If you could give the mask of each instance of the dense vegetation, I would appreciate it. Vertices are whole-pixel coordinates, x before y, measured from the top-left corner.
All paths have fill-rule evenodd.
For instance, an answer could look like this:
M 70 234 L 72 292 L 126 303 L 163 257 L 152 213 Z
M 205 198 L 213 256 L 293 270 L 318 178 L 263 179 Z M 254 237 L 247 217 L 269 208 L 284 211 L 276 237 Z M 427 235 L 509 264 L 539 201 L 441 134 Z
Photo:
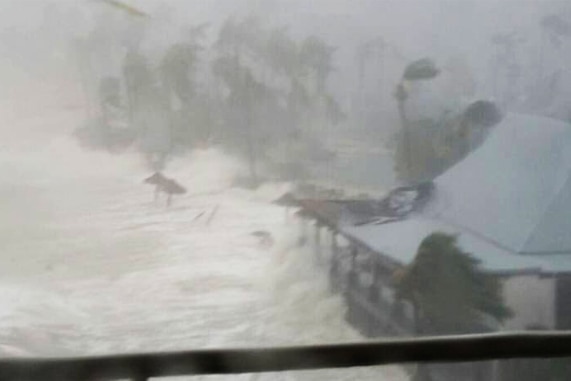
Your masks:
M 504 304 L 501 289 L 501 284 L 498 279 L 480 269 L 478 261 L 468 253 L 464 252 L 458 244 L 456 236 L 443 233 L 435 233 L 426 237 L 421 243 L 413 263 L 397 279 L 397 288 L 399 296 L 411 302 L 416 312 L 416 325 L 418 334 L 467 333 L 477 330 L 491 330 L 512 314 Z
M 120 63 L 121 72 L 99 78 L 88 68 L 94 57 L 90 50 L 106 34 L 96 29 L 87 41 L 80 41 L 78 47 L 86 83 L 97 82 L 96 118 L 78 133 L 86 144 L 114 149 L 120 149 L 131 144 L 137 144 L 155 168 L 161 168 L 170 155 L 207 144 L 222 144 L 227 150 L 245 158 L 249 164 L 251 181 L 258 182 L 262 163 L 268 163 L 284 176 L 295 177 L 302 176 L 303 161 L 326 158 L 328 154 L 320 142 L 319 135 L 328 125 L 339 123 L 345 116 L 335 99 L 328 91 L 328 80 L 333 68 L 334 48 L 315 36 L 294 40 L 286 27 L 270 28 L 253 16 L 240 19 L 228 18 L 215 34 L 210 33 L 207 25 L 191 26 L 180 40 L 163 48 L 158 59 L 145 53 L 141 47 L 144 39 L 146 24 L 140 25 L 138 31 L 129 30 L 118 34 L 128 41 L 119 49 L 126 51 Z M 210 44 L 206 42 L 209 36 L 214 38 Z

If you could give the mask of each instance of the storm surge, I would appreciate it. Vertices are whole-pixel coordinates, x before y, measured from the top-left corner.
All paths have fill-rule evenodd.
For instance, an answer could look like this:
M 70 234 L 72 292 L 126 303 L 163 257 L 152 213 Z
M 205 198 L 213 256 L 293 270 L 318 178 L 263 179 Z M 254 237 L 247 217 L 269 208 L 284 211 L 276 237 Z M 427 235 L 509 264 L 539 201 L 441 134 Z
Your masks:
M 0 208 L 2 279 L 0 283 L 0 350 L 6 356 L 61 356 L 245 346 L 284 345 L 363 340 L 344 320 L 345 307 L 341 298 L 329 292 L 325 264 L 316 262 L 310 250 L 296 247 L 297 224 L 293 215 L 286 217 L 283 208 L 270 203 L 288 189 L 288 184 L 272 183 L 263 185 L 255 191 L 234 187 L 232 181 L 244 171 L 241 164 L 216 148 L 199 150 L 171 161 L 164 173 L 185 186 L 189 193 L 175 199 L 169 208 L 163 199 L 153 200 L 153 188 L 141 181 L 150 173 L 137 151 L 116 155 L 81 150 L 69 133 L 80 118 L 72 110 L 54 109 L 53 113 L 31 124 L 28 118 L 12 119 L 13 126 L 29 131 L 30 140 L 0 154 L 0 167 L 5 175 L 0 185 L 3 202 Z M 377 379 L 381 374 L 392 380 L 403 378 L 400 368 L 371 368 L 356 370 L 304 372 L 249 376 L 245 379 L 324 379 Z M 54 131 L 50 139 L 33 139 L 36 127 Z M 275 242 L 271 247 L 261 242 L 255 231 L 269 232 Z

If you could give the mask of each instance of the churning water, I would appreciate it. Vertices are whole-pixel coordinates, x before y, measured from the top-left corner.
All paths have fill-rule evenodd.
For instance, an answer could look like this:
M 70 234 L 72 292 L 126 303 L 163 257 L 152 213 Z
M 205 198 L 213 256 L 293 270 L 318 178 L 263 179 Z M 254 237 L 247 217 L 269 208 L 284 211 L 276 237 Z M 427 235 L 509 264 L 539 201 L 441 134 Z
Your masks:
M 187 187 L 189 192 L 166 209 L 164 201 L 153 202 L 153 189 L 141 182 L 149 174 L 136 152 L 117 155 L 81 150 L 69 135 L 84 115 L 72 103 L 28 110 L 5 107 L 2 114 L 0 171 L 0 354 L 4 356 L 59 356 L 190 349 L 201 348 L 321 343 L 363 339 L 343 321 L 344 307 L 342 300 L 329 292 L 324 270 L 317 265 L 309 253 L 293 249 L 294 222 L 292 215 L 287 220 L 283 209 L 269 203 L 288 188 L 282 184 L 269 184 L 256 191 L 233 188 L 230 183 L 242 167 L 216 149 L 202 150 L 173 161 L 165 172 Z M 406 379 L 399 367 L 376 368 L 239 376 L 245 379 L 374 379 L 397 380 Z M 270 231 L 277 241 L 270 249 L 250 233 L 258 230 Z

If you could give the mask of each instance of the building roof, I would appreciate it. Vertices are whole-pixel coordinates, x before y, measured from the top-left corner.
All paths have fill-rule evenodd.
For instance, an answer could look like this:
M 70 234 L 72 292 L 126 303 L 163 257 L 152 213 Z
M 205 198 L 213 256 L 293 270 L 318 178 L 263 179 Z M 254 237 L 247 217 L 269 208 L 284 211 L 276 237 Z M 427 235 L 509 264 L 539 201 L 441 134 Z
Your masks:
M 301 199 L 296 201 L 301 208 L 300 213 L 311 217 L 323 224 L 334 228 L 337 226 L 339 221 L 342 217 L 342 206 L 332 201 L 313 199 Z
M 483 267 L 491 271 L 502 272 L 540 271 L 545 272 L 571 272 L 571 185 L 569 177 L 571 166 L 571 125 L 545 118 L 519 115 L 508 115 L 495 128 L 483 145 L 462 161 L 434 180 L 434 188 L 429 201 L 420 211 L 410 214 L 399 221 L 381 224 L 344 225 L 342 232 L 401 264 L 406 264 L 412 261 L 420 243 L 427 235 L 437 231 L 457 234 L 460 246 L 480 260 Z
M 385 255 L 401 266 L 407 265 L 413 261 L 421 241 L 427 236 L 435 232 L 442 232 L 458 235 L 458 245 L 471 254 L 480 261 L 482 268 L 488 271 L 498 273 L 514 273 L 535 272 L 548 273 L 564 271 L 571 271 L 571 256 L 559 255 L 538 256 L 530 255 L 520 255 L 503 249 L 487 241 L 444 223 L 420 217 L 417 217 L 382 225 L 346 226 L 341 229 L 344 234 L 362 243 L 374 251 Z
M 571 218 L 571 186 L 569 179 L 571 164 L 571 125 L 544 118 L 509 114 L 495 129 L 484 144 L 465 159 L 435 180 L 435 194 L 428 208 L 423 213 L 480 236 L 510 251 L 520 253 L 571 253 Z

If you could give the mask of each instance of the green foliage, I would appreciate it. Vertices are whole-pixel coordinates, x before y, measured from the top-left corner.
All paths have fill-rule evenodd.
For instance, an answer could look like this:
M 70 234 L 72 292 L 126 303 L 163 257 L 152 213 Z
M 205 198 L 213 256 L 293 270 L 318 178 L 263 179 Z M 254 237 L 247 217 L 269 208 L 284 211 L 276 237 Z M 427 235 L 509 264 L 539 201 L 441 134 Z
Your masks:
M 204 38 L 207 24 L 201 24 L 197 26 L 191 26 L 184 41 L 174 44 L 168 48 L 162 60 L 159 68 L 161 76 L 164 91 L 170 102 L 171 97 L 175 96 L 181 104 L 188 104 L 194 96 L 196 86 L 193 79 L 199 59 L 199 53 L 203 50 L 202 41 Z
M 431 180 L 453 164 L 457 157 L 454 145 L 458 143 L 458 140 L 448 138 L 443 131 L 448 130 L 453 127 L 446 125 L 455 122 L 446 118 L 442 118 L 437 120 L 427 119 L 412 121 L 407 121 L 408 130 L 406 136 L 403 130 L 396 138 L 396 146 L 394 162 L 395 164 L 395 171 L 399 178 L 406 182 L 416 183 Z
M 419 182 L 431 180 L 461 160 L 484 141 L 489 130 L 501 121 L 504 116 L 493 102 L 479 100 L 472 103 L 460 113 L 444 112 L 439 118 L 414 120 L 407 120 L 407 135 L 403 132 L 397 136 L 395 155 L 395 170 L 398 176 L 404 181 Z
M 327 92 L 327 79 L 333 67 L 332 62 L 335 49 L 316 37 L 310 37 L 298 42 L 289 35 L 287 27 L 273 28 L 265 28 L 258 19 L 250 17 L 243 19 L 228 19 L 221 28 L 215 45 L 217 56 L 213 61 L 211 67 L 214 75 L 224 87 L 223 93 L 227 94 L 223 102 L 226 106 L 228 136 L 242 137 L 256 142 L 243 145 L 246 151 L 255 147 L 256 156 L 264 155 L 270 160 L 280 148 L 288 147 L 290 151 L 294 149 L 293 145 L 314 145 L 317 140 L 312 137 L 311 129 L 317 124 L 326 123 L 338 123 L 344 118 L 344 114 L 336 100 Z M 288 159 L 296 162 L 296 166 L 301 166 L 300 161 L 308 158 L 297 155 Z M 298 152 L 312 152 L 311 148 L 305 149 L 298 147 Z M 286 162 L 279 165 L 293 166 Z
M 332 62 L 332 58 L 335 48 L 328 45 L 320 39 L 314 36 L 305 39 L 301 45 L 299 54 L 302 67 L 305 69 L 305 72 L 315 77 L 316 85 L 317 92 L 324 92 L 327 78 L 333 69 Z
M 246 54 L 254 56 L 259 54 L 262 49 L 265 33 L 262 28 L 260 20 L 254 16 L 250 16 L 240 20 L 231 17 L 226 20 L 219 31 L 218 38 L 215 44 L 215 48 L 225 54 Z
M 462 117 L 465 124 L 473 124 L 487 127 L 491 127 L 495 125 L 500 122 L 503 116 L 501 112 L 497 106 L 493 102 L 480 100 L 474 102 L 469 105 L 463 113 Z
M 431 79 L 437 76 L 440 71 L 432 60 L 428 58 L 424 58 L 413 62 L 408 65 L 405 70 L 403 75 L 403 79 L 411 81 L 426 80 Z
M 427 58 L 423 58 L 409 64 L 405 69 L 402 79 L 396 88 L 395 97 L 398 103 L 398 110 L 402 129 L 401 138 L 396 150 L 395 167 L 398 176 L 406 182 L 413 183 L 427 180 L 427 165 L 431 165 L 424 160 L 424 155 L 419 155 L 419 152 L 424 153 L 426 148 L 430 149 L 430 145 L 427 146 L 423 141 L 425 131 L 414 128 L 407 115 L 405 104 L 409 97 L 408 90 L 409 82 L 432 79 L 439 74 L 439 70 L 436 66 L 433 61 Z M 421 139 L 416 139 L 420 132 Z
M 283 27 L 271 30 L 267 42 L 266 51 L 264 56 L 268 65 L 276 74 L 291 77 L 295 77 L 299 75 L 300 66 L 299 57 L 299 49 L 296 43 L 288 34 L 287 28 Z
M 425 238 L 420 245 L 415 259 L 398 282 L 397 287 L 398 296 L 411 301 L 418 313 L 420 320 L 416 322 L 422 329 L 423 333 L 432 333 L 469 332 L 484 323 L 486 319 L 492 318 L 500 322 L 509 317 L 511 313 L 502 300 L 501 285 L 497 278 L 485 273 L 480 269 L 478 260 L 458 246 L 456 236 L 443 233 L 433 233 Z
M 297 40 L 291 36 L 287 27 L 266 27 L 259 18 L 251 16 L 243 18 L 229 18 L 221 25 L 214 43 L 209 46 L 205 41 L 207 24 L 188 26 L 182 39 L 166 47 L 161 57 L 147 57 L 139 48 L 143 38 L 155 31 L 141 23 L 129 25 L 138 29 L 135 38 L 131 27 L 124 28 L 124 35 L 114 36 L 119 30 L 100 27 L 92 38 L 110 35 L 118 41 L 125 41 L 128 52 L 123 61 L 121 77 L 113 86 L 104 85 L 99 93 L 94 90 L 93 99 L 97 96 L 107 105 L 125 107 L 121 123 L 137 134 L 135 141 L 145 153 L 159 153 L 163 156 L 202 145 L 215 139 L 233 152 L 249 159 L 253 173 L 259 158 L 264 157 L 265 162 L 275 161 L 277 166 L 284 164 L 273 153 L 278 151 L 313 152 L 315 147 L 321 144 L 312 129 L 343 120 L 344 114 L 336 100 L 327 90 L 328 78 L 333 69 L 333 56 L 335 49 L 316 37 Z M 163 17 L 154 16 L 156 24 L 169 23 L 171 13 L 165 8 Z M 287 158 L 300 166 L 309 155 L 291 155 Z M 89 49 L 81 47 L 87 61 L 97 55 L 103 60 L 102 53 L 87 54 Z M 100 78 L 85 78 L 85 91 L 91 83 L 99 83 Z M 85 62 L 85 69 L 94 63 Z
M 194 89 L 191 76 L 197 62 L 197 48 L 189 44 L 183 43 L 179 43 L 170 47 L 167 51 L 162 61 L 160 68 L 163 85 L 166 95 L 170 98 L 172 93 L 181 103 L 185 103 L 189 102 L 193 95 Z
M 138 105 L 138 100 L 154 86 L 153 72 L 146 58 L 136 50 L 130 50 L 126 56 L 123 65 L 123 75 L 128 97 L 132 108 L 136 108 Z

